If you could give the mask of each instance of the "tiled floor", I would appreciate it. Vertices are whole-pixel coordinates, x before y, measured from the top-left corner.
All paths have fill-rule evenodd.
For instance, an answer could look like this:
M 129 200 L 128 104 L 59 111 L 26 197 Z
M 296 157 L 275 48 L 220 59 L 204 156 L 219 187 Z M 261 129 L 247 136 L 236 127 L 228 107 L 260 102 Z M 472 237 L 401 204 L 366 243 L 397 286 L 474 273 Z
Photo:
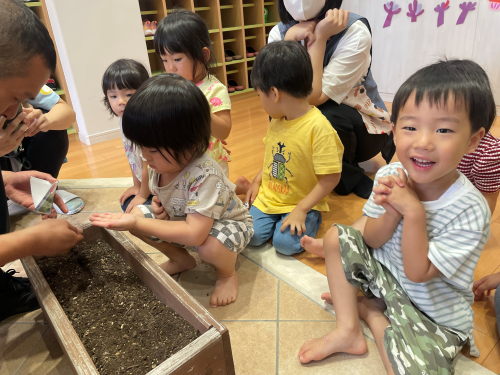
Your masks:
M 306 374 L 385 374 L 384 368 L 370 332 L 365 328 L 369 351 L 363 356 L 340 354 L 332 356 L 320 362 L 306 365 L 300 364 L 297 357 L 298 350 L 304 341 L 312 337 L 319 337 L 335 327 L 335 318 L 331 306 L 324 304 L 318 296 L 327 289 L 326 277 L 294 258 L 277 255 L 271 245 L 267 244 L 259 248 L 245 251 L 238 257 L 237 268 L 239 280 L 239 293 L 237 301 L 229 306 L 212 309 L 208 307 L 208 295 L 214 286 L 215 272 L 212 266 L 200 261 L 195 268 L 180 275 L 177 280 L 218 319 L 229 328 L 237 375 L 265 375 L 278 374 L 283 375 Z M 34 374 L 38 375 L 53 374 L 72 374 L 70 367 L 41 311 L 16 316 L 0 323 L 0 374 Z M 83 213 L 65 218 L 74 223 L 85 223 L 92 211 L 120 211 L 116 199 L 130 182 L 126 179 L 62 181 L 60 185 L 81 196 L 86 205 Z M 493 373 L 461 355 L 457 364 L 457 375 L 473 374 L 484 375 Z M 11 223 L 17 229 L 34 224 L 41 219 L 36 215 L 31 214 L 12 218 Z M 164 262 L 165 256 L 131 236 L 134 241 L 157 262 Z M 478 329 L 488 331 L 495 325 L 491 319 L 481 319 L 477 324 Z M 16 261 L 4 268 L 22 269 L 20 262 Z

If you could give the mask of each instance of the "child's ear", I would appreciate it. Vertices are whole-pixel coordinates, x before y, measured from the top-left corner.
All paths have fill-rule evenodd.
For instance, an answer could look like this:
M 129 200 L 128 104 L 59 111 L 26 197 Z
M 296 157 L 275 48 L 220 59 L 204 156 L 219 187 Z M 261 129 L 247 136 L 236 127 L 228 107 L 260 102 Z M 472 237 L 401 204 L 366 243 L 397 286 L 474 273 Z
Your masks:
M 273 99 L 275 103 L 279 102 L 280 98 L 281 98 L 281 94 L 279 90 L 275 87 L 271 87 L 270 94 L 271 94 Z
M 474 152 L 478 146 L 481 140 L 484 137 L 485 133 L 485 128 L 481 128 L 471 136 L 466 154 L 469 154 Z
M 202 50 L 202 55 L 203 53 L 204 60 L 208 62 L 210 58 L 210 49 L 209 49 L 206 47 L 205 46 Z

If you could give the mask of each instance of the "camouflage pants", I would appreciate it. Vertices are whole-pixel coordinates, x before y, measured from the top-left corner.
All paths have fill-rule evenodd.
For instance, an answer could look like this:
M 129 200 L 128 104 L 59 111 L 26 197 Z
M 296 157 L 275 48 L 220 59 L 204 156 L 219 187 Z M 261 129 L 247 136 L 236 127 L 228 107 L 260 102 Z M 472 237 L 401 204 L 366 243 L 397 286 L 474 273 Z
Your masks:
M 383 298 L 387 307 L 385 313 L 391 324 L 386 328 L 384 338 L 384 345 L 394 372 L 399 375 L 434 375 L 455 374 L 453 361 L 465 343 L 457 334 L 431 320 L 414 306 L 397 281 L 388 270 L 372 256 L 372 249 L 367 247 L 360 232 L 348 226 L 338 225 L 340 248 L 344 270 L 347 280 L 369 298 L 378 297 Z

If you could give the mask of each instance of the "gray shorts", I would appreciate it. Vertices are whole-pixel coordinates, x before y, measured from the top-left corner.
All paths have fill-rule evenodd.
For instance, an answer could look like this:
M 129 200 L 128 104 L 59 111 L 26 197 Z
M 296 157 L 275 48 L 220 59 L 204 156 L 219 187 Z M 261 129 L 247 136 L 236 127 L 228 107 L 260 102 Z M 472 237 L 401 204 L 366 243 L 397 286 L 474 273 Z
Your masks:
M 250 217 L 243 221 L 239 221 L 228 219 L 214 220 L 212 228 L 209 234 L 218 239 L 229 251 L 240 253 L 248 244 L 254 233 L 253 223 L 253 219 Z M 154 214 L 150 205 L 138 205 L 137 207 L 141 210 L 146 218 L 154 218 Z M 177 246 L 188 250 L 197 251 L 197 247 L 183 245 L 181 244 L 169 242 Z M 154 236 L 150 236 L 151 240 L 160 243 L 164 241 Z

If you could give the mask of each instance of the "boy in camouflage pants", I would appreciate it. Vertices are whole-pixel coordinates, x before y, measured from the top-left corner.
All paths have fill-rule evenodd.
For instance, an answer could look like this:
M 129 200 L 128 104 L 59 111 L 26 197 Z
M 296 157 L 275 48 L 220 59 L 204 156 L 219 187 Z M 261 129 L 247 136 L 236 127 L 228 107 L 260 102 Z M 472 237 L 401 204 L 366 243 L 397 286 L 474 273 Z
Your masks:
M 471 355 L 479 356 L 473 337 L 472 286 L 475 266 L 489 235 L 490 210 L 485 199 L 466 177 L 455 169 L 464 155 L 473 152 L 494 121 L 495 105 L 487 75 L 481 67 L 472 61 L 451 60 L 440 62 L 420 70 L 405 82 L 395 96 L 392 115 L 399 162 L 382 167 L 377 173 L 372 194 L 363 210 L 368 217 L 363 233 L 345 225 L 335 225 L 326 233 L 323 244 L 330 294 L 337 318 L 336 328 L 322 338 L 308 340 L 299 351 L 299 360 L 304 363 L 320 359 L 337 352 L 364 354 L 368 348 L 357 316 L 368 322 L 388 374 L 441 375 L 454 373 L 453 360 L 465 344 L 469 344 Z M 357 297 L 358 289 L 364 293 L 364 297 Z

